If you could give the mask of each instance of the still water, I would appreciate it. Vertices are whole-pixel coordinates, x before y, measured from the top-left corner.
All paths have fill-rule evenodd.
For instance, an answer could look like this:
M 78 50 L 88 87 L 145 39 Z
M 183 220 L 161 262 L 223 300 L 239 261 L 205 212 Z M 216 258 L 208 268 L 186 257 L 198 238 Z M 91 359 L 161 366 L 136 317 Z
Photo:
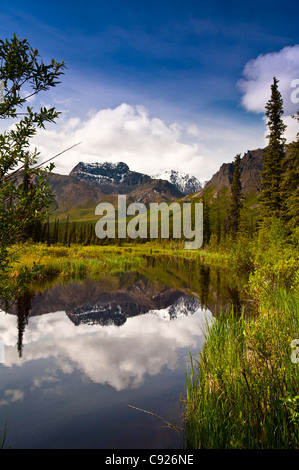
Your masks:
M 189 362 L 189 353 L 196 355 L 203 347 L 205 326 L 213 320 L 219 308 L 240 308 L 242 302 L 237 285 L 229 271 L 186 261 L 152 257 L 147 259 L 147 266 L 137 272 L 124 272 L 95 279 L 74 280 L 62 283 L 56 279 L 46 285 L 35 286 L 0 314 L 0 430 L 7 423 L 6 445 L 13 448 L 28 449 L 48 448 L 139 449 L 174 449 L 182 447 L 183 435 L 167 426 L 156 415 L 180 428 L 182 423 L 182 410 L 181 399 L 184 395 L 185 375 Z

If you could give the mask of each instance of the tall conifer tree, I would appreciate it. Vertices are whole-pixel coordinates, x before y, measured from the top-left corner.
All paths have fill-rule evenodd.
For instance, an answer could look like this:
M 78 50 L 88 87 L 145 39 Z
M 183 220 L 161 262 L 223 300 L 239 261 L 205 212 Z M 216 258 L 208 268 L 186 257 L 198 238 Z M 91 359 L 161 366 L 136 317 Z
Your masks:
M 282 208 L 283 209 L 282 218 L 285 223 L 287 228 L 292 231 L 299 226 L 299 131 L 297 134 L 296 140 L 287 146 L 287 150 L 286 157 L 283 163 L 284 170 L 281 188 Z M 292 116 L 299 122 L 299 110 L 296 116 Z
M 231 189 L 231 200 L 228 215 L 228 226 L 229 230 L 232 234 L 234 238 L 239 230 L 240 218 L 240 214 L 242 206 L 242 196 L 241 175 L 240 166 L 241 156 L 239 153 L 235 158 L 235 163 L 233 179 Z
M 211 236 L 210 216 L 210 211 L 209 206 L 207 200 L 205 196 L 204 195 L 202 199 L 203 207 L 203 242 L 204 246 L 208 244 L 210 240 Z
M 269 133 L 267 137 L 270 141 L 266 149 L 263 169 L 262 174 L 262 188 L 260 196 L 261 206 L 261 218 L 265 221 L 273 216 L 280 217 L 282 209 L 281 187 L 283 168 L 283 161 L 285 157 L 285 138 L 283 137 L 286 126 L 282 120 L 283 110 L 283 101 L 280 93 L 278 89 L 278 80 L 274 76 L 271 88 L 271 97 L 267 104 L 265 113 L 268 118 L 267 125 L 269 129 Z

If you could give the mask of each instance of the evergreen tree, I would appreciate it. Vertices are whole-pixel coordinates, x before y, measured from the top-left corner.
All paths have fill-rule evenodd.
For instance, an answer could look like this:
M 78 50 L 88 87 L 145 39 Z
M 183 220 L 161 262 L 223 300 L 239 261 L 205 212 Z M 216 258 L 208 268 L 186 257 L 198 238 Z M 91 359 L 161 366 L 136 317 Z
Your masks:
M 282 120 L 283 110 L 283 101 L 280 93 L 278 89 L 278 81 L 275 76 L 271 88 L 271 97 L 266 106 L 266 115 L 268 118 L 267 125 L 270 131 L 268 137 L 269 143 L 266 149 L 263 169 L 262 174 L 262 188 L 260 196 L 261 206 L 261 218 L 265 221 L 273 216 L 280 217 L 282 209 L 281 191 L 281 187 L 283 168 L 283 161 L 285 157 L 285 140 L 283 136 L 286 127 Z
M 218 244 L 220 243 L 221 237 L 221 231 L 222 231 L 220 214 L 219 199 L 219 193 L 217 193 L 217 202 L 216 219 L 215 225 L 216 239 Z
M 78 244 L 83 244 L 83 239 L 84 233 L 83 235 L 83 230 L 82 223 L 79 227 L 79 229 L 77 241 Z
M 34 223 L 32 234 L 32 240 L 35 242 L 39 242 L 43 241 L 43 234 L 42 236 L 43 229 L 43 225 L 41 220 L 39 219 L 37 219 Z
M 68 241 L 68 233 L 69 217 L 69 213 L 67 216 L 65 228 L 64 239 L 64 246 L 66 246 Z
M 231 189 L 231 197 L 230 206 L 228 212 L 228 229 L 232 234 L 234 238 L 239 230 L 240 220 L 240 216 L 242 205 L 242 194 L 241 177 L 240 166 L 241 156 L 239 153 L 235 158 L 233 179 Z
M 46 236 L 45 236 L 46 238 L 47 246 L 50 246 L 50 228 L 49 217 L 48 217 L 46 225 Z
M 84 244 L 85 246 L 90 245 L 91 241 L 92 234 L 91 230 L 92 228 L 92 224 L 88 224 L 85 228 Z
M 76 243 L 77 236 L 76 233 L 76 222 L 72 222 L 69 234 L 69 245 L 73 243 Z
M 203 207 L 203 244 L 204 246 L 209 243 L 211 236 L 211 232 L 210 215 L 210 211 L 209 206 L 205 197 L 204 195 L 202 199 Z
M 47 241 L 46 240 L 47 227 L 47 223 L 46 221 L 43 225 L 42 230 L 41 237 L 40 241 L 43 242 Z
M 297 134 L 296 140 L 287 146 L 286 158 L 283 163 L 284 170 L 281 188 L 282 208 L 283 209 L 282 218 L 285 223 L 287 228 L 292 231 L 299 226 L 299 131 Z M 299 110 L 296 116 L 292 116 L 297 119 L 299 124 Z
M 56 220 L 55 218 L 53 232 L 53 236 L 52 238 L 53 244 L 57 244 L 58 240 L 59 224 L 59 220 Z

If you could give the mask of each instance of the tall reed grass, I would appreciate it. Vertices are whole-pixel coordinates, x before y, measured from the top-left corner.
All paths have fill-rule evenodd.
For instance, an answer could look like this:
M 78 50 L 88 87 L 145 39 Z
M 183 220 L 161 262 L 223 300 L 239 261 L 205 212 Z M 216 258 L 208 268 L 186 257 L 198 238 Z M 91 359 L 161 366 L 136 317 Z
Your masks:
M 259 315 L 246 320 L 243 315 L 237 319 L 233 313 L 219 316 L 210 326 L 207 334 L 205 346 L 197 362 L 191 357 L 191 369 L 186 378 L 185 417 L 185 439 L 187 448 L 215 448 L 222 449 L 233 448 L 260 449 L 299 448 L 299 365 L 291 360 L 291 341 L 299 337 L 299 299 L 298 292 L 289 292 L 283 288 L 278 289 L 270 294 L 260 307 Z
M 28 269 L 31 273 L 37 277 L 46 277 L 57 276 L 70 278 L 75 277 L 82 277 L 120 270 L 120 271 L 134 269 L 144 264 L 144 260 L 141 254 L 128 252 L 123 249 L 115 247 L 107 247 L 85 246 L 75 245 L 70 247 L 58 246 L 48 246 L 41 244 L 26 244 L 13 247 L 14 251 L 18 256 L 18 259 L 12 263 L 10 272 L 12 277 L 19 275 L 24 269 Z

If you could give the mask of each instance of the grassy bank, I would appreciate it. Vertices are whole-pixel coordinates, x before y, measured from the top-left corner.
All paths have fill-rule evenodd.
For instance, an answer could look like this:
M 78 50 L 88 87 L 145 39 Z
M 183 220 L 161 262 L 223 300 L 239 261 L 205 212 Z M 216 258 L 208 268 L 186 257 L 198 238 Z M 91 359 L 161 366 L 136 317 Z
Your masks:
M 69 277 L 95 275 L 118 270 L 126 270 L 135 269 L 144 263 L 143 257 L 137 253 L 128 252 L 123 249 L 115 247 L 99 247 L 75 245 L 70 247 L 58 246 L 48 246 L 44 244 L 26 244 L 13 247 L 14 252 L 17 256 L 17 260 L 12 263 L 10 273 L 12 277 L 18 276 L 24 269 L 28 269 L 33 276 L 41 277 L 54 276 Z
M 276 291 L 260 308 L 259 315 L 249 321 L 242 317 L 237 319 L 232 315 L 218 318 L 209 329 L 206 344 L 197 363 L 193 362 L 191 373 L 187 376 L 186 397 L 186 448 L 299 448 L 299 364 L 294 364 L 291 359 L 291 342 L 299 336 L 299 324 L 298 313 L 299 301 L 298 294 L 286 292 L 282 289 Z
M 10 275 L 14 277 L 21 273 L 25 268 L 34 274 L 41 276 L 59 275 L 63 277 L 71 277 L 77 275 L 94 275 L 117 270 L 121 270 L 126 271 L 130 269 L 135 269 L 145 264 L 145 256 L 156 255 L 169 255 L 212 262 L 229 263 L 229 258 L 226 254 L 212 253 L 201 251 L 184 250 L 183 247 L 179 247 L 175 244 L 164 247 L 155 243 L 137 244 L 136 245 L 130 244 L 122 246 L 109 245 L 103 246 L 93 246 L 71 245 L 70 247 L 61 245 L 48 246 L 42 243 L 27 243 L 13 246 L 11 250 L 17 258 L 11 264 Z
M 191 358 L 191 372 L 187 374 L 185 405 L 186 448 L 299 448 L 299 364 L 293 355 L 297 352 L 291 346 L 292 341 L 299 338 L 299 320 L 298 245 L 292 240 L 286 240 L 281 227 L 273 226 L 270 231 L 261 233 L 252 250 L 254 266 L 248 286 L 248 291 L 256 303 L 256 313 L 248 318 L 242 316 L 237 318 L 234 313 L 216 318 L 208 330 L 205 346 L 199 357 Z

